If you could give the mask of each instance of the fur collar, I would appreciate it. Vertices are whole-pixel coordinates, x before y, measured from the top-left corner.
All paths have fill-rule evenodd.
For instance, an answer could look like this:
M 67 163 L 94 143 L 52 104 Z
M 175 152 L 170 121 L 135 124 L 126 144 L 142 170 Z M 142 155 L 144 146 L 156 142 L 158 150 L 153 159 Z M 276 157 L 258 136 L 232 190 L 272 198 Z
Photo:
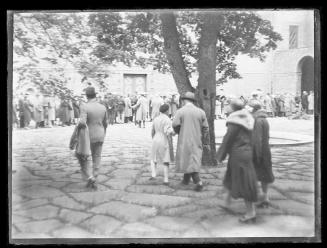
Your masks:
M 253 130 L 254 124 L 254 119 L 250 113 L 247 110 L 243 109 L 242 110 L 236 111 L 231 113 L 228 118 L 227 120 L 227 124 L 230 123 L 239 125 L 247 129 L 248 130 Z

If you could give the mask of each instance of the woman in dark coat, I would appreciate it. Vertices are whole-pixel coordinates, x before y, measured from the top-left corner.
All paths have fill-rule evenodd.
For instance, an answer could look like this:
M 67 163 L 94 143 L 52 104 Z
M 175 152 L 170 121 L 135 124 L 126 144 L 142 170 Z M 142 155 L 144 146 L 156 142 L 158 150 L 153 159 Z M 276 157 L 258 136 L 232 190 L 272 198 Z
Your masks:
M 263 193 L 263 201 L 257 205 L 261 207 L 265 208 L 269 206 L 268 189 L 268 185 L 274 182 L 274 176 L 272 170 L 271 152 L 269 144 L 269 124 L 267 120 L 267 113 L 263 110 L 260 102 L 256 101 L 257 102 L 252 102 L 252 109 L 253 116 L 255 120 L 254 128 L 252 134 L 253 156 L 253 161 L 258 181 L 260 181 Z
M 256 215 L 254 203 L 257 201 L 257 179 L 253 163 L 252 156 L 253 151 L 252 150 L 251 137 L 254 124 L 254 120 L 250 113 L 247 110 L 243 109 L 244 105 L 241 99 L 233 99 L 227 109 L 228 118 L 227 119 L 227 132 L 224 137 L 221 145 L 217 153 L 217 160 L 220 164 L 226 157 L 228 153 L 229 157 L 227 165 L 227 169 L 223 183 L 228 192 L 226 202 L 227 207 L 229 206 L 231 197 L 236 199 L 239 198 L 243 198 L 246 206 L 246 214 L 240 218 L 239 221 L 244 223 L 256 221 Z

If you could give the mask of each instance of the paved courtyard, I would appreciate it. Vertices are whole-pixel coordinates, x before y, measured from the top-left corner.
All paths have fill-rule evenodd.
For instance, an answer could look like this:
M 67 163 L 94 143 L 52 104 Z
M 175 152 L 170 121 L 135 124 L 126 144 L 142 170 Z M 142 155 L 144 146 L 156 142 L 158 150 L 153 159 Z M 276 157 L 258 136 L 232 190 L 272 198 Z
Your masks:
M 225 193 L 221 183 L 226 167 L 203 168 L 201 175 L 205 185 L 204 192 L 194 192 L 191 184 L 189 189 L 181 190 L 177 186 L 183 175 L 174 172 L 174 165 L 170 166 L 170 186 L 163 185 L 162 169 L 156 182 L 148 180 L 150 175 L 149 152 L 151 141 L 150 129 L 152 124 L 147 122 L 147 127 L 140 129 L 131 124 L 120 124 L 109 126 L 103 150 L 102 166 L 99 177 L 99 186 L 97 192 L 85 188 L 86 183 L 82 181 L 78 163 L 68 145 L 73 127 L 60 127 L 32 130 L 13 130 L 13 149 L 12 198 L 12 239 L 25 238 L 179 238 L 202 237 L 309 237 L 314 235 L 314 149 L 313 144 L 298 146 L 272 148 L 274 172 L 276 179 L 270 191 L 271 199 L 273 206 L 267 209 L 257 209 L 257 224 L 240 224 L 237 219 L 244 211 L 244 203 L 240 200 L 233 200 L 231 209 L 227 210 L 222 207 Z M 296 132 L 313 135 L 313 121 L 300 120 L 272 119 L 271 130 Z M 217 128 L 225 128 L 225 121 L 217 121 Z

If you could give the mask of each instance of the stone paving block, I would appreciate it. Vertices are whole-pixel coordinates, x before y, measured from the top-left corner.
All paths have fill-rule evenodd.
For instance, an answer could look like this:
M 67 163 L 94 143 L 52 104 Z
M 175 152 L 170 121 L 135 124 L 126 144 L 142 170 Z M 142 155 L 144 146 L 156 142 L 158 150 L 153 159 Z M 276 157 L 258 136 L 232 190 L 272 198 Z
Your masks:
M 192 199 L 189 198 L 172 196 L 164 195 L 149 194 L 141 193 L 127 193 L 122 196 L 121 200 L 125 202 L 130 203 L 144 205 L 152 207 L 163 208 L 163 209 L 171 207 L 175 207 L 181 205 L 183 205 L 189 203 Z
M 288 198 L 284 195 L 280 193 L 280 192 L 273 188 L 269 188 L 268 192 L 269 198 L 269 199 L 273 201 L 274 200 L 284 200 Z
M 46 186 L 37 185 L 33 185 L 33 186 L 20 189 L 18 193 L 21 195 L 31 198 L 36 198 L 34 199 L 41 198 L 50 198 L 62 195 L 65 193 L 55 188 L 50 187 Z
M 86 182 L 75 182 L 77 183 L 72 183 L 67 185 L 60 190 L 62 190 L 67 193 L 72 193 L 87 192 L 91 192 L 89 191 L 95 192 L 92 189 L 88 188 L 86 188 Z M 109 189 L 109 188 L 102 184 L 98 183 L 98 187 L 97 191 L 105 191 Z
M 195 198 L 205 198 L 214 197 L 218 194 L 217 193 L 216 191 L 207 191 L 197 192 L 192 189 L 192 188 L 189 190 L 178 190 L 172 193 L 171 195 L 176 196 L 188 197 Z
M 288 180 L 276 180 L 272 186 L 273 187 L 278 189 L 282 191 L 289 192 L 287 191 L 296 192 L 304 192 L 313 193 L 314 191 L 314 182 L 312 181 L 298 181 L 292 180 L 294 181 Z
M 75 199 L 80 202 L 84 202 L 90 205 L 96 205 L 113 200 L 119 200 L 123 194 L 124 192 L 116 190 L 107 190 L 105 191 L 88 192 L 76 193 L 70 193 L 71 196 Z
M 123 221 L 132 222 L 148 217 L 155 216 L 157 211 L 155 208 L 147 207 L 142 206 L 133 204 L 129 204 L 117 201 L 110 201 L 112 202 L 102 204 L 97 206 L 90 209 L 90 212 L 112 216 L 119 219 Z
M 39 185 L 46 186 L 53 183 L 53 181 L 49 180 L 42 179 L 40 180 L 27 180 L 29 181 L 23 180 L 18 180 L 16 179 L 12 181 L 12 189 L 15 191 L 19 192 L 21 188 L 24 188 L 29 187 L 35 185 Z
M 59 205 L 61 207 L 73 209 L 79 210 L 83 210 L 87 207 L 86 206 L 82 204 L 67 196 L 63 196 L 61 197 L 57 197 L 53 199 L 52 199 L 51 203 L 55 205 Z
M 123 169 L 136 170 L 140 170 L 143 166 L 144 168 L 144 164 L 135 164 L 128 163 L 124 164 L 120 164 L 119 166 L 116 167 L 119 169 Z
M 14 192 L 12 192 L 11 201 L 12 205 L 20 203 L 27 200 L 27 198 L 25 197 L 23 197 Z
M 120 229 L 115 235 L 116 238 L 161 238 L 174 237 L 173 235 L 147 224 L 139 222 L 132 222 L 134 223 L 130 223 L 123 225 Z
M 24 167 L 20 167 L 22 168 L 19 168 L 13 176 L 13 179 L 25 180 L 29 180 L 33 181 L 34 180 L 39 180 L 43 178 L 36 175 L 31 174 L 31 172 L 27 169 Z
M 152 226 L 165 230 L 175 232 L 180 232 L 186 230 L 196 222 L 196 220 L 192 218 L 175 217 L 165 216 L 156 216 L 156 217 L 148 219 L 147 218 L 144 222 L 151 225 Z
M 94 234 L 87 231 L 77 226 L 71 225 L 66 225 L 62 228 L 58 229 L 51 233 L 55 238 L 106 238 L 103 236 Z
M 280 200 L 272 202 L 273 206 L 274 206 L 282 210 L 286 214 L 292 215 L 307 216 L 314 216 L 314 206 L 312 205 L 307 204 L 299 202 L 292 200 Z
M 195 211 L 201 208 L 201 206 L 200 205 L 196 205 L 195 203 L 185 205 L 176 207 L 165 209 L 164 208 L 161 212 L 162 215 L 175 216 L 182 215 L 182 214 L 190 212 Z
M 135 179 L 136 176 L 139 172 L 136 170 L 122 169 L 118 169 L 114 171 L 110 174 L 115 178 L 128 178 Z
M 112 237 L 111 233 L 116 230 L 116 229 L 122 225 L 122 222 L 119 221 L 114 218 L 107 216 L 101 215 L 97 215 L 84 221 L 83 221 L 80 225 L 88 230 L 93 233 L 106 236 L 106 237 L 110 238 Z
M 224 205 L 224 200 L 217 198 L 209 198 L 205 199 L 200 199 L 194 202 L 195 204 L 209 208 L 219 208 L 219 206 Z
M 27 209 L 39 206 L 44 205 L 48 203 L 48 200 L 46 199 L 35 199 L 27 201 L 26 201 L 22 203 L 18 203 L 13 205 L 12 208 L 14 211 L 20 209 Z
M 23 209 L 19 211 L 15 211 L 16 214 L 27 217 L 32 218 L 36 220 L 49 219 L 57 216 L 58 214 L 59 209 L 60 208 L 49 205 L 45 205 L 41 206 L 28 209 Z
M 106 185 L 112 189 L 119 190 L 124 190 L 133 183 L 133 179 L 108 179 L 110 180 L 106 181 Z
M 32 219 L 28 218 L 14 214 L 12 216 L 12 223 L 15 224 L 23 222 L 25 222 L 32 221 L 30 220 Z
M 48 220 L 34 221 L 22 223 L 17 223 L 16 225 L 21 232 L 24 233 L 31 233 L 42 234 L 46 234 L 52 230 L 63 226 L 63 224 L 59 221 L 55 219 L 50 219 Z
M 226 214 L 225 211 L 218 207 L 213 207 L 215 208 L 201 209 L 191 212 L 182 214 L 181 217 L 192 218 L 197 220 L 202 219 L 208 218 L 209 219 L 213 217 L 214 216 Z
M 289 194 L 291 195 L 292 199 L 298 201 L 309 204 L 313 205 L 315 203 L 314 198 L 314 194 L 310 193 L 291 192 Z
M 81 222 L 87 218 L 91 216 L 92 215 L 84 212 L 83 212 L 75 210 L 74 211 L 66 209 L 61 209 L 60 214 L 59 212 L 59 217 L 64 220 L 62 221 L 65 222 L 76 224 Z
M 50 235 L 49 235 L 41 233 L 16 233 L 12 235 L 12 238 L 15 239 L 45 239 L 54 238 Z M 17 243 L 19 244 L 19 240 Z M 12 242 L 15 243 L 17 242 Z
M 194 224 L 193 226 L 186 230 L 182 232 L 177 236 L 180 238 L 209 238 L 213 237 L 200 223 L 198 224 Z
M 132 185 L 128 187 L 127 186 L 126 191 L 130 192 L 141 193 L 158 194 L 168 194 L 174 192 L 174 189 L 171 188 L 164 185 L 150 185 L 152 186 L 144 185 Z

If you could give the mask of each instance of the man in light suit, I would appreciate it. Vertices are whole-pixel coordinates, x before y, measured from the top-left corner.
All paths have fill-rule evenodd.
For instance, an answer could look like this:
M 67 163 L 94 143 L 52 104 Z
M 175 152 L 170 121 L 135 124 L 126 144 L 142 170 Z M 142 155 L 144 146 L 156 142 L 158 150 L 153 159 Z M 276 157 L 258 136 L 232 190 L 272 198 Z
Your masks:
M 97 189 L 96 180 L 101 160 L 102 147 L 106 133 L 107 123 L 107 114 L 105 106 L 96 101 L 96 93 L 94 87 L 88 87 L 85 92 L 87 99 L 87 103 L 81 106 L 81 110 L 79 126 L 81 128 L 85 128 L 87 124 L 89 131 L 90 139 L 90 143 L 92 158 L 93 166 L 94 167 L 90 168 L 89 162 L 87 166 L 88 176 L 88 180 L 87 187 Z

